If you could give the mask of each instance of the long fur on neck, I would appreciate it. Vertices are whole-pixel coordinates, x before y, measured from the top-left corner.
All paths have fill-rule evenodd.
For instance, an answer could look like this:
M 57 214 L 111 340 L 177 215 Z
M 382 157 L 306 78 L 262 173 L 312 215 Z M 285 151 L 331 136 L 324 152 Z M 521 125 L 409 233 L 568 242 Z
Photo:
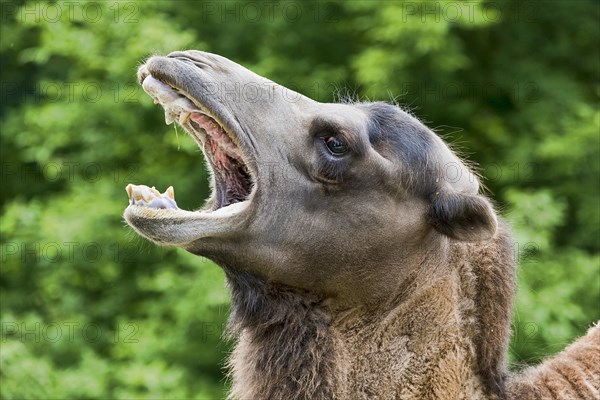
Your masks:
M 232 294 L 232 309 L 228 329 L 229 334 L 238 341 L 229 361 L 230 373 L 233 383 L 229 396 L 234 399 L 270 399 L 274 400 L 317 399 L 335 399 L 339 389 L 336 385 L 335 338 L 328 333 L 329 317 L 322 307 L 318 298 L 307 293 L 296 292 L 291 289 L 277 287 L 249 274 L 228 271 L 227 275 Z
M 230 394 L 232 399 L 328 399 L 343 398 L 349 392 L 363 398 L 391 378 L 390 370 L 398 371 L 389 393 L 406 391 L 402 387 L 418 380 L 419 368 L 433 371 L 432 376 L 444 377 L 444 369 L 458 371 L 466 383 L 457 383 L 456 390 L 478 398 L 501 399 L 505 397 L 506 355 L 510 333 L 510 320 L 515 289 L 515 271 L 509 232 L 502 225 L 495 239 L 485 243 L 453 243 L 443 275 L 429 282 L 393 307 L 393 311 L 365 313 L 358 311 L 343 328 L 331 318 L 336 318 L 316 295 L 278 286 L 245 272 L 225 269 L 232 294 L 232 308 L 228 332 L 237 342 L 229 361 L 230 376 L 233 383 Z M 403 343 L 407 343 L 408 349 L 429 349 L 432 359 L 426 360 L 403 353 Z M 431 392 L 441 382 L 421 382 L 422 388 L 414 390 L 414 394 Z M 440 326 L 440 318 L 422 318 L 433 315 L 451 315 L 452 328 Z M 361 368 L 351 365 L 346 357 L 357 362 L 364 360 Z M 386 358 L 382 358 L 381 350 L 388 347 Z M 360 372 L 358 377 L 353 375 L 353 368 Z M 350 336 L 342 331 L 350 327 Z M 438 332 L 428 337 L 425 332 Z
M 483 379 L 483 383 L 489 394 L 494 395 L 501 399 L 505 399 L 505 381 L 507 377 L 507 356 L 511 332 L 510 327 L 516 290 L 516 257 L 508 225 L 501 221 L 495 240 L 482 244 L 470 245 L 466 259 L 471 260 L 473 273 L 476 277 L 475 300 L 478 325 L 477 333 L 473 335 L 477 356 L 479 372 Z

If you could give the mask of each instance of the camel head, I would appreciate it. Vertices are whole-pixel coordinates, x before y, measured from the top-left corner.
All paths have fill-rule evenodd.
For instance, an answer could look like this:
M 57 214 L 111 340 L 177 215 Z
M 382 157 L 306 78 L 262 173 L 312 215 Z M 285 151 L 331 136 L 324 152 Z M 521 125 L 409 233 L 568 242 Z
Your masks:
M 203 151 L 211 176 L 212 195 L 198 211 L 188 211 L 177 208 L 171 188 L 164 194 L 144 186 L 128 186 L 130 204 L 125 211 L 124 218 L 140 235 L 160 245 L 179 246 L 195 254 L 210 258 L 231 274 L 249 274 L 272 283 L 314 293 L 346 303 L 378 302 L 393 295 L 400 283 L 412 270 L 442 257 L 451 241 L 478 241 L 490 239 L 496 231 L 496 216 L 488 200 L 479 193 L 479 180 L 438 136 L 412 116 L 396 106 L 384 103 L 325 104 L 315 101 L 264 78 L 221 56 L 198 51 L 182 51 L 151 58 L 139 68 L 138 79 L 147 93 L 164 108 L 167 123 L 175 121 L 185 129 Z

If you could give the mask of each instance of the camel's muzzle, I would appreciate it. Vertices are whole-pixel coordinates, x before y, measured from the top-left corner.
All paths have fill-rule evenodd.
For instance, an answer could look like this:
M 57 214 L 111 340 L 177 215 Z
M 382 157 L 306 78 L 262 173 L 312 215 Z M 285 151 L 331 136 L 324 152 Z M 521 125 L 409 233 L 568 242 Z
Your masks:
M 189 133 L 203 151 L 214 175 L 214 188 L 213 203 L 208 205 L 212 211 L 220 209 L 236 203 L 248 201 L 253 188 L 254 182 L 239 141 L 235 135 L 227 130 L 223 126 L 205 105 L 199 104 L 198 100 L 189 98 L 180 90 L 155 78 L 147 69 L 142 68 L 140 78 L 144 90 L 153 98 L 155 103 L 160 104 L 165 109 L 165 123 L 170 124 L 176 121 Z M 128 185 L 127 190 L 131 204 L 157 208 L 177 208 L 172 189 L 161 195 L 158 191 L 142 186 Z
M 165 111 L 165 120 L 168 125 L 176 121 L 194 140 L 203 152 L 210 170 L 212 194 L 203 207 L 194 212 L 178 208 L 171 186 L 163 193 L 144 185 L 128 185 L 126 189 L 130 203 L 124 213 L 125 220 L 141 235 L 159 244 L 180 246 L 184 247 L 200 239 L 230 236 L 245 229 L 252 220 L 251 216 L 256 212 L 257 182 L 258 171 L 252 138 L 242 128 L 230 109 L 216 98 L 214 94 L 205 89 L 205 84 L 211 83 L 211 78 L 189 59 L 169 57 L 153 57 L 138 70 L 138 78 L 144 89 Z

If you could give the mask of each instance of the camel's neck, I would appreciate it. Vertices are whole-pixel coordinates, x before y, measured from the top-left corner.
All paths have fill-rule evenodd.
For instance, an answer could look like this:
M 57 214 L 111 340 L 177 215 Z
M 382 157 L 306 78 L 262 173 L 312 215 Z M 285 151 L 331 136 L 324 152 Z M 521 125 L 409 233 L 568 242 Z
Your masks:
M 253 276 L 236 273 L 228 274 L 228 279 L 232 292 L 232 312 L 228 329 L 237 342 L 229 361 L 232 380 L 231 397 L 235 399 L 270 399 L 274 400 L 315 399 L 332 399 L 339 398 L 338 352 L 340 345 L 331 333 L 331 316 L 320 304 L 320 300 L 304 293 L 299 293 L 274 287 Z
M 514 271 L 508 239 L 502 234 L 495 242 L 482 245 L 453 245 L 446 261 L 449 267 L 434 276 L 427 276 L 426 271 L 415 277 L 389 306 L 375 309 L 357 308 L 335 312 L 318 298 L 302 293 L 279 289 L 251 276 L 229 275 L 233 298 L 233 309 L 230 328 L 238 341 L 231 359 L 233 398 L 296 399 L 394 398 L 414 399 L 465 398 L 473 399 L 501 397 L 504 384 L 505 358 L 509 333 L 509 322 L 514 290 Z

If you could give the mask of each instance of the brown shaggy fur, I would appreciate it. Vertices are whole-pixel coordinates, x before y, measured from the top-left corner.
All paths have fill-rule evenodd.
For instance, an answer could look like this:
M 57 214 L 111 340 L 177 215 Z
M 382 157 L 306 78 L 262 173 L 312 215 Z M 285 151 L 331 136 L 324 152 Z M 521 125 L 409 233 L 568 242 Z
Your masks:
M 505 357 L 508 343 L 510 319 L 514 291 L 515 273 L 508 232 L 502 226 L 495 240 L 484 243 L 447 242 L 450 263 L 432 270 L 415 273 L 399 291 L 399 295 L 388 304 L 377 307 L 345 310 L 335 309 L 312 295 L 270 285 L 257 278 L 242 273 L 229 271 L 228 276 L 233 295 L 233 312 L 229 331 L 239 339 L 230 361 L 233 381 L 231 396 L 237 399 L 381 399 L 502 398 L 506 371 Z
M 507 398 L 525 400 L 560 399 L 600 399 L 600 326 L 598 324 L 589 329 L 587 335 L 573 343 L 558 355 L 545 361 L 542 365 L 531 367 L 510 377 L 508 381 L 508 389 Z
M 234 384 L 230 396 L 236 399 L 279 399 L 283 400 L 308 399 L 334 399 L 339 391 L 336 369 L 336 348 L 335 337 L 329 333 L 330 317 L 316 298 L 306 293 L 299 293 L 289 289 L 285 290 L 276 288 L 252 276 L 241 273 L 229 273 L 228 278 L 233 294 L 233 311 L 230 318 L 229 331 L 238 341 L 235 349 L 230 358 L 229 364 Z
M 235 399 L 270 399 L 277 400 L 300 399 L 535 399 L 597 399 L 599 393 L 600 327 L 593 328 L 586 337 L 567 348 L 564 352 L 542 365 L 508 377 L 506 357 L 510 333 L 510 321 L 515 288 L 515 269 L 507 225 L 501 224 L 494 240 L 481 243 L 447 242 L 449 263 L 428 271 L 420 271 L 408 279 L 391 302 L 371 308 L 338 309 L 311 294 L 277 286 L 242 272 L 227 270 L 233 297 L 233 309 L 229 329 L 237 344 L 229 362 L 233 384 L 230 396 Z

